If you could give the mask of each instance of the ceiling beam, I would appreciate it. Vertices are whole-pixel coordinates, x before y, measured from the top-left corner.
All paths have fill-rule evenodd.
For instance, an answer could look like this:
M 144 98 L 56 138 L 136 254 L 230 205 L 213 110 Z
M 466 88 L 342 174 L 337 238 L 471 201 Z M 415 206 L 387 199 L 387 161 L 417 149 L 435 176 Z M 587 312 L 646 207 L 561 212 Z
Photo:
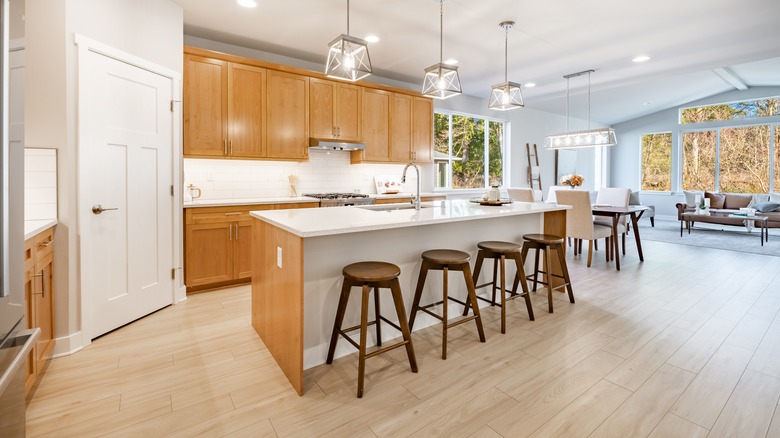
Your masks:
M 725 81 L 734 87 L 738 90 L 743 91 L 748 89 L 748 85 L 741 79 L 732 72 L 726 67 L 721 68 L 716 68 L 712 70 Z

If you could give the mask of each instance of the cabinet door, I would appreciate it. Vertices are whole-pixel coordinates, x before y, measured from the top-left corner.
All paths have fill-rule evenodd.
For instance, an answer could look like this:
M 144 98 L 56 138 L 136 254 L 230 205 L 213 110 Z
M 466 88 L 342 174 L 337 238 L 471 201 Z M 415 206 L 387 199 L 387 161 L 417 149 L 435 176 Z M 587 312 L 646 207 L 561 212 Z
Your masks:
M 337 84 L 336 89 L 336 96 L 334 112 L 335 118 L 336 133 L 339 140 L 354 141 L 362 141 L 361 132 L 361 87 L 345 84 Z
M 412 159 L 417 163 L 428 163 L 432 162 L 433 128 L 433 105 L 431 99 L 419 97 L 415 97 L 413 102 L 412 121 Z
M 309 114 L 311 137 L 318 138 L 335 139 L 337 135 L 336 132 L 336 123 L 334 117 L 335 95 L 335 83 L 328 81 L 313 78 L 309 78 L 310 103 Z
M 364 152 L 364 157 L 366 161 L 388 162 L 390 158 L 389 135 L 389 120 L 390 102 L 392 94 L 383 90 L 364 89 L 362 100 L 362 138 L 366 145 L 366 149 Z
M 234 242 L 234 279 L 240 279 L 251 278 L 252 274 L 252 220 L 237 222 L 233 224 Z
M 390 123 L 391 131 L 391 136 L 390 159 L 394 162 L 409 162 L 411 158 L 412 132 L 412 103 L 413 99 L 411 96 L 400 94 L 394 94 Z
M 35 327 L 33 319 L 34 319 L 33 303 L 34 303 L 33 295 L 35 279 L 34 274 L 36 273 L 32 267 L 25 271 L 25 328 L 29 329 Z M 36 380 L 36 361 L 35 350 L 34 347 L 28 355 L 25 368 L 26 375 L 25 380 L 25 391 L 29 392 Z
M 266 70 L 261 68 L 231 63 L 229 67 L 228 90 L 230 133 L 228 140 L 228 154 L 233 157 L 244 158 L 261 158 L 266 156 L 265 143 L 266 139 L 265 96 Z
M 34 326 L 40 328 L 40 334 L 34 349 L 36 358 L 35 371 L 39 376 L 46 361 L 50 358 L 53 345 L 53 279 L 54 255 L 51 253 L 41 260 L 36 261 L 35 275 L 33 283 L 33 312 Z
M 185 283 L 189 287 L 224 281 L 233 280 L 233 223 L 209 223 L 205 224 L 186 225 L 185 230 Z
M 309 118 L 309 78 L 304 76 L 274 71 L 267 71 L 267 154 L 269 158 L 293 159 L 301 160 L 308 158 Z
M 183 109 L 183 132 L 184 141 L 183 150 L 185 156 L 218 157 L 227 155 L 227 146 L 228 112 L 227 105 L 228 81 L 227 62 L 191 55 L 185 55 L 184 62 Z

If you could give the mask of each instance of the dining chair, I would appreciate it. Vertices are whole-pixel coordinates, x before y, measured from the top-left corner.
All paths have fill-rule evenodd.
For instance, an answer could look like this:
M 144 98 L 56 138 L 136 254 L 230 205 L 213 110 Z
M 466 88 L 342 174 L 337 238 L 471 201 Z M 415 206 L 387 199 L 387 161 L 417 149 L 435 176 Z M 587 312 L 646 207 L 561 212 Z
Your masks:
M 597 192 L 596 205 L 608 205 L 614 207 L 628 207 L 630 198 L 631 188 L 619 188 L 603 187 Z M 624 256 L 626 253 L 625 245 L 627 228 L 626 217 L 622 216 L 619 220 L 617 233 L 622 236 L 622 252 Z M 595 216 L 594 221 L 595 223 L 612 227 L 612 218 Z
M 573 190 L 566 186 L 551 186 L 549 189 L 548 193 L 547 198 L 544 202 L 553 203 L 557 203 L 556 193 L 557 191 L 566 190 Z
M 580 190 L 559 190 L 556 195 L 558 204 L 563 205 L 569 205 L 573 208 L 567 211 L 566 218 L 566 227 L 567 237 L 575 239 L 589 240 L 587 267 L 591 267 L 593 248 L 593 243 L 596 239 L 607 238 L 606 248 L 609 248 L 609 239 L 612 235 L 612 228 L 609 226 L 598 224 L 593 221 L 592 211 L 592 207 L 588 191 Z M 574 245 L 576 255 L 578 245 Z
M 513 201 L 526 202 L 534 202 L 534 194 L 533 189 L 529 188 L 507 188 L 508 195 Z

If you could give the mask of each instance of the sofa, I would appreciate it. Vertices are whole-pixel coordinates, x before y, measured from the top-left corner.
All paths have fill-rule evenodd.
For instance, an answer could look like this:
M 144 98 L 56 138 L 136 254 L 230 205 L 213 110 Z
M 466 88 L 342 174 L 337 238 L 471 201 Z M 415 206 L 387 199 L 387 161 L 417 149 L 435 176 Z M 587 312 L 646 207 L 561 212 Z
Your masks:
M 764 194 L 719 193 L 702 191 L 684 191 L 686 202 L 676 204 L 678 212 L 678 220 L 683 220 L 682 213 L 697 211 L 696 199 L 697 195 L 701 199 L 710 198 L 710 212 L 731 213 L 738 213 L 741 208 L 753 208 L 757 209 L 756 215 L 769 217 L 767 224 L 768 228 L 780 228 L 780 206 L 772 210 L 767 210 L 775 204 L 780 205 L 780 193 Z M 717 223 L 725 225 L 739 225 L 741 220 L 724 216 L 716 216 L 707 219 L 707 223 Z M 759 211 L 763 209 L 769 211 Z

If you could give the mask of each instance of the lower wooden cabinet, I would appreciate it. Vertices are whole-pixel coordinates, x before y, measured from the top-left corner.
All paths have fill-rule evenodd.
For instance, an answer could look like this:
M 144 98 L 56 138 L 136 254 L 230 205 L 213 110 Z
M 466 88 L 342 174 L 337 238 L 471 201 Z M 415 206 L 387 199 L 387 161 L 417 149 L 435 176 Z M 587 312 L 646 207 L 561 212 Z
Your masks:
M 53 283 L 54 261 L 54 228 L 50 228 L 26 240 L 25 245 L 24 261 L 25 273 L 25 317 L 27 328 L 39 327 L 40 331 L 39 338 L 30 354 L 27 365 L 27 373 L 25 385 L 26 392 L 30 390 L 43 372 L 46 362 L 51 356 L 54 343 L 54 323 L 53 300 L 54 292 Z
M 252 249 L 251 245 L 252 219 L 249 211 L 297 208 L 319 207 L 317 201 L 312 202 L 215 207 L 185 208 L 184 267 L 185 282 L 188 292 L 197 292 L 251 281 L 252 268 L 251 259 Z

